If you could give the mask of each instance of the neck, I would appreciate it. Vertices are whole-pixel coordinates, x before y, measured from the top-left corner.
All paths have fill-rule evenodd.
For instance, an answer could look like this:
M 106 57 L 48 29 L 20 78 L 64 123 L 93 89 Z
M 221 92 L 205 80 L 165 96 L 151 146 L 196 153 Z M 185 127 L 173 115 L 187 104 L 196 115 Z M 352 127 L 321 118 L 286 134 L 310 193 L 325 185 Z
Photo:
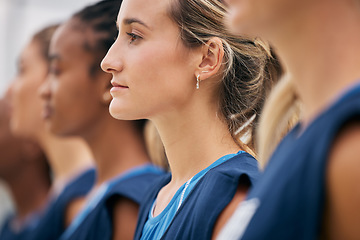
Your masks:
M 354 1 L 345 3 L 341 1 L 317 1 L 312 4 L 311 8 L 306 9 L 299 18 L 292 21 L 290 26 L 282 30 L 283 34 L 277 38 L 273 38 L 272 42 L 277 48 L 278 53 L 280 57 L 286 65 L 286 68 L 294 83 L 298 96 L 303 103 L 304 109 L 304 122 L 307 123 L 329 105 L 339 93 L 352 84 L 360 78 L 360 69 L 358 65 L 360 61 L 360 54 L 355 54 L 360 52 L 360 12 L 359 7 Z
M 93 153 L 95 159 L 97 170 L 97 180 L 96 185 L 99 185 L 134 167 L 142 165 L 149 162 L 149 161 L 142 138 L 133 125 L 133 121 L 120 121 L 112 118 L 106 108 L 106 113 L 103 114 L 104 118 L 91 130 L 91 134 L 88 134 L 85 139 L 88 143 Z
M 240 150 L 238 146 L 234 141 L 225 123 L 219 119 L 214 106 L 209 107 L 209 101 L 205 101 L 203 97 L 200 97 L 201 93 L 195 92 L 199 95 L 190 101 L 191 103 L 179 111 L 173 112 L 155 119 L 152 119 L 158 130 L 164 145 L 168 159 L 172 175 L 171 183 L 175 185 L 181 185 L 197 173 L 210 165 L 218 159 L 226 154 L 235 153 Z
M 54 175 L 53 185 L 55 192 L 60 191 L 65 183 L 76 175 L 88 168 L 92 167 L 92 161 L 93 157 L 88 146 L 82 139 L 78 138 L 59 138 L 49 134 L 45 134 L 41 139 L 41 145 L 45 152 Z
M 40 171 L 38 167 L 34 165 L 38 162 L 35 159 L 30 161 L 24 161 L 23 164 L 27 164 L 28 166 L 21 167 L 17 169 L 16 173 L 13 177 L 6 179 L 6 183 L 7 183 L 10 189 L 14 203 L 16 207 L 17 219 L 22 220 L 26 218 L 29 214 L 42 209 L 46 204 L 49 192 L 50 184 L 46 176 Z

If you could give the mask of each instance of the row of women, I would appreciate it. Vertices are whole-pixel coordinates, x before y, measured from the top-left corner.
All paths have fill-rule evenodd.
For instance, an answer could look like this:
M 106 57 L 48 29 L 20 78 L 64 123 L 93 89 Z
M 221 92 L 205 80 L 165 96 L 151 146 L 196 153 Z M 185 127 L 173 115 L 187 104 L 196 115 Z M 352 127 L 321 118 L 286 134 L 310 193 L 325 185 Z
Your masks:
M 9 184 L 18 211 L 3 226 L 0 239 L 187 239 L 260 239 L 360 239 L 360 189 L 357 183 L 360 179 L 360 82 L 360 0 L 166 0 L 104 0 L 81 10 L 59 26 L 51 26 L 36 34 L 21 54 L 18 74 L 1 103 L 2 129 L 10 124 L 12 135 L 1 139 L 2 178 Z

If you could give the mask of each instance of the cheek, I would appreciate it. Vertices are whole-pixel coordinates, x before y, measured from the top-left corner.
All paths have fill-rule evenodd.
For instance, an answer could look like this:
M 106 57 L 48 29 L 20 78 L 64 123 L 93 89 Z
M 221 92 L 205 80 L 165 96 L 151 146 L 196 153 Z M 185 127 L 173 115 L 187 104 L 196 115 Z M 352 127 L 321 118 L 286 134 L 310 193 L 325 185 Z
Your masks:
M 151 118 L 167 111 L 173 111 L 179 104 L 183 104 L 189 99 L 188 95 L 192 93 L 196 86 L 195 76 L 191 65 L 189 56 L 183 53 L 189 51 L 183 47 L 179 46 L 178 39 L 171 41 L 154 41 L 135 46 L 127 52 L 123 52 L 125 57 L 123 71 L 117 76 L 128 84 L 129 89 L 124 91 L 114 98 L 110 105 L 110 112 L 113 117 L 120 119 L 129 120 L 143 118 Z
M 252 30 L 255 18 L 259 17 L 259 13 L 257 12 L 261 10 L 257 7 L 256 7 L 258 0 L 234 0 L 230 2 L 230 4 L 229 11 L 226 20 L 227 25 L 229 26 L 232 31 L 238 34 L 252 34 Z
M 37 93 L 39 85 L 39 81 L 34 78 L 30 79 L 20 79 L 13 91 L 13 115 L 11 121 L 15 131 L 18 131 L 27 135 L 31 134 L 31 135 L 36 133 L 32 131 L 36 131 L 40 129 L 42 125 L 41 114 L 41 100 Z
M 77 114 L 74 110 L 78 110 L 78 106 L 82 99 L 82 95 L 79 86 L 77 86 L 76 82 L 73 82 L 74 79 L 59 79 L 54 83 L 52 92 L 53 100 L 53 107 L 56 113 L 55 117 L 58 122 L 63 122 L 64 125 L 66 125 L 72 121 L 75 117 L 72 115 Z
M 51 131 L 60 135 L 70 135 L 79 134 L 79 130 L 88 125 L 88 121 L 95 119 L 98 114 L 99 104 L 96 92 L 96 84 L 86 77 L 80 74 L 67 74 L 55 82 L 52 89 L 52 99 L 53 115 L 51 121 Z
M 187 83 L 189 76 L 189 59 L 184 54 L 185 49 L 173 44 L 160 43 L 151 47 L 149 47 L 140 54 L 135 54 L 134 62 L 138 62 L 136 71 L 133 72 L 134 76 L 138 76 L 139 80 L 133 84 L 139 84 L 150 87 L 150 90 L 162 89 L 166 89 L 170 90 L 176 87 L 183 90 Z

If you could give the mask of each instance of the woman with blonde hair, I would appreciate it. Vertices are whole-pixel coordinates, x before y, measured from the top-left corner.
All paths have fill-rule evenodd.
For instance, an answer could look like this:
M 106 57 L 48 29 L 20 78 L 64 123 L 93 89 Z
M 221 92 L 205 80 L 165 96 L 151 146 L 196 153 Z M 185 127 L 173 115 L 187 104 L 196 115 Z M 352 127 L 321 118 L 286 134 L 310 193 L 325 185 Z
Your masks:
M 171 173 L 155 186 L 141 208 L 135 239 L 209 239 L 217 234 L 217 230 L 237 203 L 241 201 L 258 176 L 257 161 L 248 153 L 253 153 L 253 135 L 256 130 L 257 119 L 267 92 L 276 78 L 278 66 L 271 56 L 267 47 L 262 41 L 250 38 L 237 38 L 228 32 L 222 23 L 226 11 L 223 4 L 216 0 L 194 0 L 190 1 L 174 0 L 168 1 L 154 0 L 149 5 L 147 0 L 124 0 L 120 9 L 117 22 L 120 33 L 102 63 L 103 70 L 113 74 L 111 94 L 113 98 L 110 107 L 110 112 L 114 118 L 129 120 L 145 118 L 151 120 L 157 128 L 164 145 Z M 250 136 L 246 144 L 238 139 L 246 134 Z
M 359 239 L 360 233 L 359 223 L 360 219 L 360 193 L 358 185 L 360 178 L 359 144 L 360 140 L 360 87 L 359 83 L 360 73 L 360 0 L 307 0 L 303 1 L 283 0 L 257 0 L 245 1 L 227 0 L 230 7 L 229 21 L 231 28 L 239 34 L 247 34 L 261 36 L 272 42 L 287 71 L 287 76 L 283 78 L 271 95 L 265 109 L 259 132 L 260 161 L 267 164 L 264 174 L 256 187 L 252 189 L 245 204 L 239 207 L 227 229 L 223 231 L 223 239 L 311 239 Z M 301 121 L 283 140 L 275 149 L 271 142 L 285 126 L 287 119 L 297 102 L 301 102 Z M 235 235 L 226 235 L 233 230 Z

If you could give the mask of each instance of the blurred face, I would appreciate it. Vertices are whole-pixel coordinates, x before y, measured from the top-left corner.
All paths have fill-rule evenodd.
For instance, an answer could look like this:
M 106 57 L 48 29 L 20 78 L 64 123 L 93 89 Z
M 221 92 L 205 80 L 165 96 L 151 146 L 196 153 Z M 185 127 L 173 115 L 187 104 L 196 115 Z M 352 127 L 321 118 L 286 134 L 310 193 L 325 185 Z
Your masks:
M 298 11 L 304 7 L 308 7 L 309 3 L 305 4 L 310 0 L 299 1 L 287 0 L 224 0 L 229 6 L 228 24 L 233 31 L 239 34 L 248 34 L 263 37 L 263 36 L 267 37 L 272 34 L 277 32 L 275 29 L 281 28 L 285 24 L 289 23 L 290 20 L 296 16 L 296 11 Z
M 56 31 L 51 42 L 49 53 L 50 57 L 50 66 L 49 75 L 41 90 L 41 96 L 45 101 L 44 106 L 43 115 L 51 131 L 57 135 L 66 136 L 83 136 L 97 121 L 103 114 L 101 111 L 108 109 L 101 104 L 98 97 L 101 95 L 99 88 L 100 80 L 95 76 L 91 76 L 90 70 L 93 64 L 93 58 L 90 52 L 85 49 L 87 39 L 91 37 L 77 19 L 71 19 Z M 110 81 L 110 74 L 107 80 Z
M 113 99 L 110 105 L 110 114 L 116 118 L 127 120 L 158 117 L 174 111 L 179 111 L 191 102 L 191 96 L 195 91 L 195 58 L 193 53 L 198 50 L 191 50 L 185 47 L 180 38 L 180 33 L 177 25 L 168 17 L 167 10 L 171 0 L 153 0 L 150 5 L 148 0 L 124 0 L 118 15 L 117 24 L 119 28 L 119 34 L 115 42 L 102 62 L 102 69 L 113 74 L 111 94 Z
M 0 151 L 1 155 L 0 160 L 0 178 L 4 178 L 10 174 L 13 174 L 15 169 L 19 167 L 22 163 L 21 148 L 22 141 L 20 139 L 16 138 L 12 135 L 10 130 L 9 113 L 9 108 L 7 100 L 4 98 L 0 100 Z
M 39 87 L 46 77 L 48 69 L 47 62 L 41 54 L 39 43 L 35 41 L 33 41 L 26 46 L 20 57 L 18 65 L 18 72 L 16 77 L 9 89 L 9 94 L 11 98 L 12 115 L 11 118 L 11 128 L 15 134 L 25 137 L 36 138 L 37 134 L 43 129 L 43 123 L 41 119 L 41 100 L 37 93 Z

